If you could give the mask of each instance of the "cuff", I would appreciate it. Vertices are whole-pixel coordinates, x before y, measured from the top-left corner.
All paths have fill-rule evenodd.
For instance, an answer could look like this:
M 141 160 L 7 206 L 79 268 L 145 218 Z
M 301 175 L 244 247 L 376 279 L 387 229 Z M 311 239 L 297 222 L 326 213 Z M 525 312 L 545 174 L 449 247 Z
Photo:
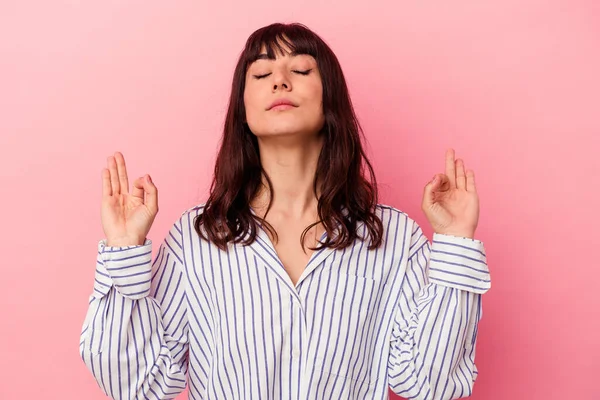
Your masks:
M 94 288 L 94 295 L 105 295 L 113 284 L 117 291 L 125 297 L 136 299 L 142 298 L 146 296 L 150 293 L 151 281 L 152 259 L 152 241 L 148 238 L 143 245 L 123 246 L 124 247 L 112 246 L 106 246 L 106 239 L 98 241 L 98 256 L 96 266 L 96 274 Z
M 428 276 L 430 281 L 437 284 L 471 292 L 482 294 L 488 291 L 491 286 L 491 281 L 483 242 L 476 239 L 434 233 L 432 243 Z

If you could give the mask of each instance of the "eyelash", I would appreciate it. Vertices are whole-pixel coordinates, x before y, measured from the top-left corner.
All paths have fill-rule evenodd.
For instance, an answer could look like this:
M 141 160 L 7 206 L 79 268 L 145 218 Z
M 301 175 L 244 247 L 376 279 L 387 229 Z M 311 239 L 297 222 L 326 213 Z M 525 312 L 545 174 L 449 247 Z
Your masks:
M 308 75 L 312 69 L 307 69 L 309 70 L 303 71 L 294 70 L 292 71 L 300 74 L 303 75 Z M 270 74 L 259 75 L 255 75 L 253 76 L 257 79 L 261 79 L 271 74 L 269 73 Z

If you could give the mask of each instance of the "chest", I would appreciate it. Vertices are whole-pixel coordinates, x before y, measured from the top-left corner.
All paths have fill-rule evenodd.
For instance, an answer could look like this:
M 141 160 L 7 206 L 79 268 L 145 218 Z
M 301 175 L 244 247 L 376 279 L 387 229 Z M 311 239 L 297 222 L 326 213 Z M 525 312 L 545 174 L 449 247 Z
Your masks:
M 269 234 L 271 240 L 279 258 L 283 265 L 293 284 L 295 285 L 305 269 L 314 251 L 308 248 L 318 246 L 317 238 L 320 238 L 325 229 L 321 224 L 312 227 L 306 234 L 304 238 L 304 245 L 301 244 L 301 237 L 304 230 L 309 224 L 291 224 L 287 226 L 273 225 L 277 232 L 278 240 L 276 240 Z

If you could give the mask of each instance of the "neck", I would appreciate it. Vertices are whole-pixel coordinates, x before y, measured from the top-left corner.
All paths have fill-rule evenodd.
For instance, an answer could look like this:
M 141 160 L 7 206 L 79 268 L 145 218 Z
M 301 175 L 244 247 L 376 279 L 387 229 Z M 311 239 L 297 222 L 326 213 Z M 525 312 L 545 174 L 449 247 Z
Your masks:
M 272 204 L 269 214 L 291 219 L 317 219 L 317 206 L 320 193 L 319 187 L 317 185 L 317 197 L 313 192 L 313 181 L 315 177 L 318 159 L 323 143 L 323 135 L 311 135 L 309 139 L 289 136 L 285 137 L 280 136 L 274 137 L 259 137 L 258 140 L 261 164 L 271 181 L 273 192 L 269 193 L 268 184 L 264 175 L 261 189 L 251 203 L 251 207 L 263 218 L 269 203 L 272 197 Z

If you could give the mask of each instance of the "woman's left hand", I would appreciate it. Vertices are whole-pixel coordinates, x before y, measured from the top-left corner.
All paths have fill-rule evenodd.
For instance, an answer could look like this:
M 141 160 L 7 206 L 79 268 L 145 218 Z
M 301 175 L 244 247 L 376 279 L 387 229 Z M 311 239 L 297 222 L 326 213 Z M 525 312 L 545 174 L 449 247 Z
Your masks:
M 446 151 L 446 169 L 445 174 L 435 174 L 434 179 L 425 186 L 422 204 L 422 209 L 432 227 L 436 233 L 465 237 L 473 239 L 479 218 L 479 201 L 475 185 L 474 172 L 470 170 L 465 171 L 463 159 L 455 159 L 455 150 L 451 148 Z

